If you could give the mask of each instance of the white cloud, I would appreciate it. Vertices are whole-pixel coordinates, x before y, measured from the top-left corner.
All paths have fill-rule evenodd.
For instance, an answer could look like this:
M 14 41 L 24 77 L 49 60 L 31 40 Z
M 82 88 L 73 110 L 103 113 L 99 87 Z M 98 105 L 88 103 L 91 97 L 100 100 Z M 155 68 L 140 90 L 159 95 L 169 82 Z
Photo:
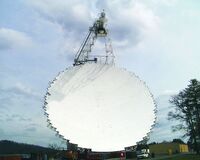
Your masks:
M 90 11 L 88 7 L 88 4 L 89 3 L 78 0 L 70 1 L 56 0 L 58 1 L 50 0 L 36 0 L 32 1 L 24 2 L 26 3 L 30 6 L 32 7 L 42 16 L 53 22 L 61 24 L 67 31 L 69 31 L 74 32 L 72 31 L 76 29 L 80 30 L 86 26 L 87 26 L 90 18 Z
M 37 0 L 25 2 L 30 6 L 34 8 L 42 17 L 59 24 L 65 29 L 66 33 L 67 41 L 72 40 L 68 42 L 73 45 L 76 41 L 80 42 L 80 38 L 87 31 L 89 26 L 91 26 L 98 13 L 105 9 L 109 22 L 109 27 L 112 32 L 111 35 L 117 48 L 120 43 L 119 47 L 123 47 L 121 42 L 123 42 L 124 47 L 132 47 L 145 38 L 146 35 L 151 34 L 159 30 L 159 17 L 155 15 L 153 11 L 144 4 L 137 1 L 126 1 L 126 3 L 118 0 L 116 1 L 107 1 L 103 0 L 85 1 L 78 0 L 70 1 L 56 0 L 58 1 L 48 0 Z
M 173 6 L 179 1 L 177 0 L 153 0 L 154 3 L 158 4 L 158 3 L 168 6 Z
M 155 15 L 155 14 L 152 9 L 147 7 L 145 4 L 138 1 L 104 1 L 104 3 L 101 2 L 103 1 L 98 1 L 97 5 L 98 4 L 100 4 L 99 10 L 101 10 L 101 8 L 105 8 L 105 10 L 107 13 L 109 20 L 109 24 L 111 32 L 112 36 L 113 34 L 114 41 L 118 41 L 120 42 L 126 40 L 128 40 L 129 43 L 126 44 L 126 47 L 131 47 L 137 44 L 144 39 L 147 34 L 152 34 L 153 32 L 157 32 L 159 29 L 159 17 Z
M 25 48 L 31 47 L 33 44 L 32 40 L 29 36 L 22 32 L 7 28 L 0 28 L 0 50 L 7 49 Z
M 164 90 L 162 94 L 163 95 L 171 95 L 169 96 L 173 95 L 178 94 L 178 91 L 172 90 Z
M 23 85 L 25 84 L 20 83 L 16 83 L 15 87 L 14 88 L 20 92 L 27 95 L 37 97 L 39 98 L 40 96 L 40 94 L 32 89 L 33 88 Z
M 22 96 L 30 98 L 35 98 L 33 99 L 41 100 L 41 94 L 32 88 L 33 87 L 27 86 L 25 85 L 20 82 L 16 82 L 15 84 L 11 85 L 8 87 L 1 86 L 0 88 L 0 92 L 2 92 L 3 94 L 3 92 L 12 97 L 11 95 Z

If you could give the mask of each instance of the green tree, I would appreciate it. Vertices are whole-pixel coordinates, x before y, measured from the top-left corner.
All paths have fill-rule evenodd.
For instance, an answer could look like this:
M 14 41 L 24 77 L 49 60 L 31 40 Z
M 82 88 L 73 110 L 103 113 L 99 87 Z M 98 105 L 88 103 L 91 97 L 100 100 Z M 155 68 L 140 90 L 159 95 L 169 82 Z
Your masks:
M 173 126 L 173 131 L 182 130 L 186 131 L 184 136 L 188 136 L 190 140 L 194 147 L 194 149 L 199 155 L 200 151 L 200 83 L 197 79 L 192 79 L 191 81 L 190 79 L 190 84 L 183 90 L 179 92 L 179 94 L 174 96 L 170 99 L 170 103 L 174 106 L 175 110 L 168 113 L 168 118 L 171 120 L 176 120 L 180 121 L 180 124 Z
M 184 140 L 178 139 L 173 139 L 173 141 L 171 142 L 182 144 L 186 144 L 182 141 Z

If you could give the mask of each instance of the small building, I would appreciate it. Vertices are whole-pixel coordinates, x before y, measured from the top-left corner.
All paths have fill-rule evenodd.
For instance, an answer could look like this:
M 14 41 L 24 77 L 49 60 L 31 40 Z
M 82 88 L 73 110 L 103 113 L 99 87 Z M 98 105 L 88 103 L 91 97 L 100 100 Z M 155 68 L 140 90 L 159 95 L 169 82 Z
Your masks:
M 185 153 L 189 152 L 188 146 L 187 144 L 183 144 L 171 142 L 163 142 L 165 143 L 154 144 L 150 144 L 149 146 L 150 152 L 151 154 L 160 155 L 169 155 L 179 153 Z

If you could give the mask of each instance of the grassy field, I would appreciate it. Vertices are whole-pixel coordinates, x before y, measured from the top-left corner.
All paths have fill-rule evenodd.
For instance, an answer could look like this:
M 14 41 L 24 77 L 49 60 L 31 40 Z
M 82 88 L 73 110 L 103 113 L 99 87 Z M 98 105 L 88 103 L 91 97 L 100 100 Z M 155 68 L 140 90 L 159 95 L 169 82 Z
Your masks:
M 169 156 L 165 156 L 158 158 L 159 157 L 154 158 L 150 158 L 144 159 L 142 160 L 200 160 L 200 155 L 190 154 L 184 154 L 180 155 L 182 154 L 178 154 L 176 155 Z M 106 159 L 109 160 L 122 160 L 119 158 L 114 158 L 112 159 Z M 129 160 L 137 160 L 137 158 L 133 158 L 135 159 L 126 159 Z
M 169 157 L 157 159 L 155 160 L 200 160 L 200 155 L 195 155 L 191 154 L 193 155 L 187 154 L 189 155 L 181 155 L 174 157 L 169 158 L 171 157 Z

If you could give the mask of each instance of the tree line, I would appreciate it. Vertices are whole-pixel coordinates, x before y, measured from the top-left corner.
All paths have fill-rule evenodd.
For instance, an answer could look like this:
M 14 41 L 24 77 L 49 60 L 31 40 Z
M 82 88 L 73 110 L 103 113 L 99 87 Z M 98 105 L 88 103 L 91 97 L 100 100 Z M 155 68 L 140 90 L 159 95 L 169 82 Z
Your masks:
M 173 131 L 178 131 L 183 130 L 185 134 L 184 133 L 183 137 L 189 137 L 188 143 L 194 151 L 198 154 L 200 154 L 200 82 L 196 79 L 191 79 L 188 86 L 184 89 L 179 92 L 178 94 L 171 97 L 170 102 L 174 107 L 174 111 L 169 112 L 168 115 L 168 119 L 171 120 L 177 120 L 181 123 L 177 124 L 179 125 L 173 126 Z

